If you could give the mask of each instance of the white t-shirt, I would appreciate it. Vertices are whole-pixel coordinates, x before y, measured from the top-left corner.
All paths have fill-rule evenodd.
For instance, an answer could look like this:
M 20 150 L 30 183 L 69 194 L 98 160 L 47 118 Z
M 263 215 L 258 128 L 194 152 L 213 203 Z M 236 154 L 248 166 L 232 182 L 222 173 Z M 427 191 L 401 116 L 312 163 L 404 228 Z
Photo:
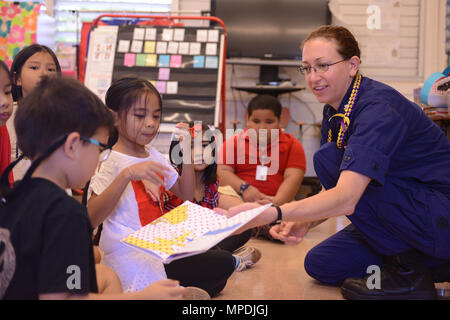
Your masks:
M 147 254 L 138 251 L 120 242 L 125 237 L 142 227 L 139 216 L 139 210 L 132 184 L 129 183 L 122 194 L 116 206 L 110 215 L 103 223 L 103 228 L 100 241 L 100 248 L 104 253 L 102 262 L 110 267 L 116 272 L 120 279 L 124 291 L 140 291 L 153 282 L 166 278 L 165 270 L 161 262 Z M 124 169 L 132 165 L 150 160 L 164 163 L 172 169 L 169 174 L 169 178 L 165 183 L 168 190 L 174 185 L 178 178 L 178 173 L 170 165 L 164 156 L 153 148 L 148 148 L 149 157 L 145 158 L 138 158 L 114 151 L 112 151 L 108 159 L 101 164 L 100 168 L 92 178 L 90 184 L 88 194 L 88 198 L 93 192 L 99 196 L 114 180 Z

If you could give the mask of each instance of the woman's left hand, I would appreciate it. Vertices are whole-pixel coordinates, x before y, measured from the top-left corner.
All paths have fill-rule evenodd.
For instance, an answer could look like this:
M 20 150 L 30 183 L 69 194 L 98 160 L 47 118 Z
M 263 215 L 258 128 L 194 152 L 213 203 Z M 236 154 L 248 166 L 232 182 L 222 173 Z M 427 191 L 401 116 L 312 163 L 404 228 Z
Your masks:
M 274 238 L 282 241 L 287 244 L 296 244 L 300 243 L 309 230 L 311 223 L 297 222 L 282 222 L 281 224 L 273 226 L 269 231 L 270 235 Z

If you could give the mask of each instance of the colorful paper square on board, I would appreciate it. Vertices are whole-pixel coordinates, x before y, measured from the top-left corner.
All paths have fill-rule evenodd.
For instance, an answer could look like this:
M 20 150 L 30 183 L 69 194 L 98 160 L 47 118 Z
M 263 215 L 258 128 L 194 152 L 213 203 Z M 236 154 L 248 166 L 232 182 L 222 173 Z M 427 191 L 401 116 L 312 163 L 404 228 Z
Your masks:
M 159 92 L 161 94 L 165 94 L 166 92 L 166 82 L 164 81 L 156 81 L 156 88 Z
M 178 68 L 182 67 L 182 56 L 180 55 L 172 55 L 170 61 L 170 67 L 174 68 Z
M 130 67 L 135 66 L 136 54 L 130 53 L 126 53 L 124 57 L 124 66 L 126 66 Z
M 169 80 L 170 74 L 170 68 L 161 68 L 159 69 L 158 78 L 160 80 Z
M 144 53 L 153 53 L 155 52 L 156 42 L 154 41 L 145 41 L 144 48 Z
M 145 65 L 147 66 L 151 66 L 153 67 L 157 65 L 157 55 L 155 54 L 147 54 L 146 57 Z
M 160 55 L 159 57 L 158 66 L 161 67 L 169 67 L 170 65 L 170 56 L 168 55 Z
M 203 56 L 194 56 L 194 60 L 193 67 L 196 68 L 204 68 L 205 57 Z
M 135 65 L 138 66 L 145 66 L 146 64 L 146 56 L 148 55 L 144 54 L 137 54 L 136 57 Z

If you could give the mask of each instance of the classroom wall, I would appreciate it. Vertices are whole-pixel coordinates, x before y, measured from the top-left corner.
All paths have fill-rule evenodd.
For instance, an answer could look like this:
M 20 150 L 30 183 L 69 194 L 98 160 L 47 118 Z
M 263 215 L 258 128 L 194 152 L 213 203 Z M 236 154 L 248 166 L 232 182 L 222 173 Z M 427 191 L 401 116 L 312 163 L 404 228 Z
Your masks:
M 368 5 L 377 1 L 369 0 L 340 0 L 332 2 L 339 15 L 332 15 L 332 24 L 344 24 L 353 31 L 361 45 L 363 63 L 361 70 L 363 74 L 391 85 L 411 100 L 413 99 L 413 89 L 419 86 L 432 72 L 441 71 L 446 67 L 445 42 L 445 0 L 400 0 L 400 64 L 393 66 L 385 67 L 364 65 L 365 49 L 370 38 L 370 34 L 366 27 L 367 14 L 366 10 Z M 322 105 L 317 103 L 312 93 L 308 89 L 296 93 L 280 95 L 280 100 L 283 106 L 289 108 L 292 120 L 286 128 L 288 132 L 299 138 L 299 130 L 294 121 L 303 121 L 307 123 L 304 129 L 302 141 L 307 157 L 307 169 L 306 176 L 315 176 L 312 161 L 313 154 L 319 148 L 319 129 L 312 124 L 322 121 Z M 245 115 L 246 105 L 254 95 L 230 89 L 232 85 L 254 85 L 258 80 L 258 66 L 226 65 L 226 112 L 227 128 L 232 128 L 232 120 L 240 121 L 239 128 L 243 128 L 245 124 Z M 176 0 L 179 10 L 210 10 L 210 0 Z M 295 67 L 284 67 L 279 69 L 281 78 L 288 78 L 300 85 L 306 86 L 304 79 L 297 71 Z

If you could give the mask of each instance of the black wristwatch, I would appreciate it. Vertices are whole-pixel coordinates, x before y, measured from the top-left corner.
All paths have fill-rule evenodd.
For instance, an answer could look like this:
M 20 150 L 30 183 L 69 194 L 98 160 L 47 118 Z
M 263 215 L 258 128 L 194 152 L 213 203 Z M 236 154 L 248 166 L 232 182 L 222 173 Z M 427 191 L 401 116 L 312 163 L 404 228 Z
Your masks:
M 239 195 L 242 196 L 244 191 L 248 189 L 249 185 L 247 182 L 243 182 L 240 186 Z
M 270 226 L 276 225 L 281 223 L 282 217 L 282 213 L 281 209 L 278 205 L 274 204 L 271 205 L 271 206 L 276 208 L 277 212 L 277 216 L 276 220 L 269 224 L 272 225 Z

